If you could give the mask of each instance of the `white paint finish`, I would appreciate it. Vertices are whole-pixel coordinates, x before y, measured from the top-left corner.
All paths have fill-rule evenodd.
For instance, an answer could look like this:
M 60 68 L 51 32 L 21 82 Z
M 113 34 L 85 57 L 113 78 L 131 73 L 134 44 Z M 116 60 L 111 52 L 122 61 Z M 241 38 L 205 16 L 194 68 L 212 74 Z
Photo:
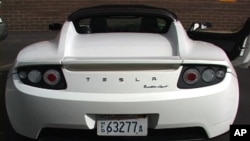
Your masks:
M 109 93 L 113 94 L 122 93 L 133 94 L 140 93 L 144 93 L 167 92 L 174 91 L 178 90 L 177 86 L 176 86 L 182 67 L 177 68 L 179 69 L 173 70 L 151 70 L 145 71 L 141 70 L 133 71 L 70 71 L 64 70 L 64 74 L 67 81 L 67 91 L 83 93 L 98 93 L 102 94 Z
M 16 63 L 18 64 L 25 65 L 26 63 L 29 64 L 35 64 L 41 62 L 41 63 L 50 64 L 50 62 L 57 62 L 58 65 L 60 58 L 58 58 L 58 52 L 57 54 L 58 49 L 56 40 L 51 40 L 53 41 L 45 41 L 37 43 L 32 44 L 26 47 L 22 50 L 19 53 L 16 59 Z
M 157 129 L 184 127 L 188 127 L 199 126 L 204 128 L 210 138 L 223 133 L 229 130 L 229 126 L 235 118 L 238 105 L 238 87 L 237 78 L 229 74 L 222 83 L 213 86 L 186 90 L 178 90 L 170 92 L 164 92 L 129 94 L 113 94 L 109 93 L 105 94 L 91 93 L 83 93 L 67 91 L 56 91 L 29 87 L 20 83 L 15 77 L 8 80 L 8 84 L 6 99 L 8 113 L 12 122 L 13 126 L 17 131 L 19 133 L 33 138 L 37 138 L 41 128 L 47 127 L 81 129 L 92 129 L 96 120 L 93 116 L 100 114 L 159 114 L 159 119 L 155 127 L 151 127 Z M 15 106 L 22 104 L 22 110 L 21 110 Z M 84 115 L 92 115 L 92 117 L 86 116 Z
M 202 42 L 194 41 L 190 40 L 187 36 L 185 31 L 181 24 L 177 21 L 173 22 L 169 31 L 166 35 L 155 34 L 135 33 L 109 33 L 91 34 L 81 35 L 77 33 L 74 28 L 72 23 L 67 21 L 64 25 L 59 36 L 55 40 L 51 41 L 47 41 L 34 44 L 27 47 L 20 52 L 17 58 L 17 63 L 20 63 L 24 66 L 26 61 L 29 64 L 39 62 L 39 64 L 46 64 L 52 62 L 68 61 L 72 62 L 74 60 L 79 63 L 80 62 L 87 58 L 87 60 L 92 59 L 94 60 L 100 58 L 99 60 L 107 58 L 117 60 L 117 58 L 147 58 L 148 60 L 158 58 L 165 58 L 172 60 L 174 60 L 168 57 L 175 57 L 179 56 L 181 60 L 193 60 L 193 62 L 204 60 L 214 62 L 225 61 L 220 65 L 225 65 L 230 66 L 230 63 L 225 54 L 221 49 L 211 44 Z
M 191 45 L 189 50 L 188 51 L 185 55 L 182 55 L 182 57 L 185 61 L 186 59 L 190 60 L 192 59 L 195 60 L 202 60 L 219 61 L 223 61 L 227 62 L 228 61 L 227 56 L 224 51 L 220 48 L 209 43 L 198 41 L 192 41 L 190 45 Z
M 179 56 L 175 56 L 171 57 L 128 57 L 124 58 L 120 57 L 119 58 L 113 57 L 107 57 L 85 58 L 67 57 L 63 59 L 62 64 L 66 65 L 70 65 L 79 64 L 79 65 L 84 64 L 181 64 L 182 62 L 182 61 Z
M 183 60 L 199 60 L 218 61 L 225 61 L 227 64 L 228 60 L 227 56 L 225 53 L 222 49 L 210 43 L 199 41 L 194 41 L 190 39 L 186 33 L 185 29 L 183 27 L 180 22 L 174 22 L 174 24 L 172 28 L 172 30 L 175 30 L 177 37 L 179 47 L 179 51 L 180 55 Z
M 172 52 L 176 52 L 176 47 L 172 47 L 169 40 L 165 37 L 163 35 L 157 34 L 134 33 L 101 33 L 97 34 L 85 34 L 79 35 L 74 38 L 69 46 L 66 46 L 71 49 L 67 52 L 65 52 L 65 57 L 121 57 L 156 57 L 177 56 Z

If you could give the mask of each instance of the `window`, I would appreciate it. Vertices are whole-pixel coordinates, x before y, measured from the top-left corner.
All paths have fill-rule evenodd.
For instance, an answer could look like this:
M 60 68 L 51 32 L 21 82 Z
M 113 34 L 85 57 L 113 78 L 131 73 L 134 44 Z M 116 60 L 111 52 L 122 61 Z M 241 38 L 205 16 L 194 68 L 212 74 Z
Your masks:
M 95 17 L 85 18 L 78 20 L 75 24 L 77 32 L 82 34 L 87 33 L 97 33 L 116 32 L 131 32 L 152 33 L 165 33 L 167 32 L 171 22 L 165 19 L 157 17 L 143 16 L 107 16 L 103 17 L 99 16 L 100 17 Z

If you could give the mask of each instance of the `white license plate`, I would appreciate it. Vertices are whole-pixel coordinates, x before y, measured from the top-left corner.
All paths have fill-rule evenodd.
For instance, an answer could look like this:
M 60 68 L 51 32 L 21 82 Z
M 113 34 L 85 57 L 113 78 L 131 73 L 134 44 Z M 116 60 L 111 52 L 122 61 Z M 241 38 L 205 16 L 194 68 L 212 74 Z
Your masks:
M 102 136 L 147 136 L 147 126 L 148 122 L 147 121 L 147 117 L 143 116 L 102 116 L 98 118 L 97 123 L 97 135 Z

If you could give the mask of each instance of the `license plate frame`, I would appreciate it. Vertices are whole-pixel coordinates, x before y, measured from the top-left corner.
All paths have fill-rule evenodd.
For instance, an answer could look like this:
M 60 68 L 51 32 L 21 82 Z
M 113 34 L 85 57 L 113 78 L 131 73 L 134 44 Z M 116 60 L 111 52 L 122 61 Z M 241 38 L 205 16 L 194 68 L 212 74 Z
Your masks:
M 97 119 L 97 135 L 100 136 L 147 136 L 148 130 L 148 121 L 147 116 L 141 115 L 129 116 L 125 115 L 127 116 L 99 116 Z

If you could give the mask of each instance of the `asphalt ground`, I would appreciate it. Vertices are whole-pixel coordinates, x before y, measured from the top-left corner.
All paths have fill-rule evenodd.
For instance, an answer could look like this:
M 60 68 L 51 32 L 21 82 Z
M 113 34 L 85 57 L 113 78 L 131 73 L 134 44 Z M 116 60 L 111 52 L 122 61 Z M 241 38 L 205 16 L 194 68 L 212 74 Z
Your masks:
M 54 38 L 57 34 L 57 32 L 10 32 L 8 38 L 3 41 L 0 41 L 0 114 L 1 112 L 0 121 L 1 119 L 0 128 L 0 139 L 4 141 L 3 136 L 14 136 L 8 132 L 11 128 L 7 122 L 6 124 L 7 117 L 4 105 L 4 97 L 6 81 L 9 69 L 15 60 L 17 54 L 21 49 L 30 44 L 35 42 L 40 41 L 46 40 Z M 250 124 L 250 85 L 250 69 L 235 68 L 238 75 L 240 90 L 240 102 L 237 116 L 234 124 Z M 139 140 L 136 138 L 107 138 L 87 136 L 90 134 L 87 134 L 82 137 L 78 137 L 73 135 L 69 137 L 61 136 L 56 136 L 52 135 L 44 138 L 39 139 L 39 141 L 75 141 L 86 140 L 90 141 L 105 140 L 116 141 L 114 140 L 124 141 Z M 149 141 L 147 140 L 158 141 L 164 141 L 168 139 L 163 135 L 160 136 L 140 138 L 140 140 Z M 208 140 L 209 141 L 229 141 L 229 133 L 226 133 L 218 137 Z M 16 138 L 13 137 L 13 141 L 19 141 L 14 139 Z

